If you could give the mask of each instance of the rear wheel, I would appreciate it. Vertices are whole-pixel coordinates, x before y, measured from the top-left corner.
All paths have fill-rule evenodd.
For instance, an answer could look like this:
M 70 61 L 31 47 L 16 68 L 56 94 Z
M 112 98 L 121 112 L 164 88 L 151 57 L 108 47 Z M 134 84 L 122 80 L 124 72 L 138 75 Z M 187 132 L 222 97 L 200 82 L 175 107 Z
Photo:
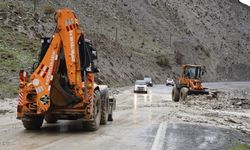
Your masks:
M 98 129 L 100 125 L 101 117 L 101 102 L 100 91 L 96 90 L 94 93 L 94 101 L 93 99 L 94 107 L 94 111 L 93 113 L 94 117 L 92 121 L 84 121 L 83 124 L 84 129 L 88 131 L 94 131 Z
M 179 96 L 179 89 L 177 87 L 173 87 L 172 92 L 172 100 L 176 102 L 178 102 L 180 97 Z
M 32 117 L 27 119 L 28 120 L 24 119 L 22 120 L 23 126 L 28 130 L 36 130 L 40 129 L 43 123 L 43 121 L 44 117 L 39 116 L 39 118 L 37 115 L 36 117 Z
M 188 88 L 186 87 L 182 87 L 180 91 L 180 99 L 181 101 L 185 101 L 186 98 L 188 94 Z
M 99 123 L 103 124 L 107 124 L 108 118 L 108 106 L 109 98 L 108 93 L 105 93 L 104 100 L 103 98 L 102 102 L 101 106 L 102 104 L 101 109 L 101 122 Z
M 50 114 L 46 114 L 45 117 L 45 121 L 48 123 L 56 123 L 57 121 L 57 120 L 54 116 Z

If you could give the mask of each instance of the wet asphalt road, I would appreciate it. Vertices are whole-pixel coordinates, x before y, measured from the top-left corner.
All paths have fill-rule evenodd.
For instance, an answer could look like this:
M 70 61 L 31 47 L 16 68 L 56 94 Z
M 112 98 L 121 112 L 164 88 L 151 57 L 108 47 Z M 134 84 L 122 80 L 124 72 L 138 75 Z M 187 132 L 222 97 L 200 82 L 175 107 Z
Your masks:
M 242 142 L 250 144 L 250 135 L 244 134 L 238 131 L 227 128 L 223 128 L 208 124 L 176 121 L 173 119 L 180 110 L 179 105 L 171 101 L 171 95 L 170 95 L 172 87 L 167 87 L 164 85 L 156 85 L 150 89 L 148 94 L 133 94 L 133 87 L 126 87 L 119 89 L 121 91 L 117 96 L 117 109 L 114 113 L 114 121 L 100 127 L 99 131 L 93 132 L 84 132 L 81 125 L 81 121 L 60 121 L 55 124 L 49 124 L 45 123 L 40 131 L 28 131 L 24 129 L 20 121 L 15 119 L 15 114 L 9 114 L 0 117 L 0 149 L 44 149 L 48 150 L 75 149 L 85 149 L 96 150 L 100 149 L 111 150 L 189 150 L 208 150 L 216 149 L 220 150 L 227 149 L 237 144 Z M 249 86 L 249 83 L 208 83 L 207 86 L 213 88 L 220 88 Z M 183 108 L 185 109 L 191 109 L 193 108 Z

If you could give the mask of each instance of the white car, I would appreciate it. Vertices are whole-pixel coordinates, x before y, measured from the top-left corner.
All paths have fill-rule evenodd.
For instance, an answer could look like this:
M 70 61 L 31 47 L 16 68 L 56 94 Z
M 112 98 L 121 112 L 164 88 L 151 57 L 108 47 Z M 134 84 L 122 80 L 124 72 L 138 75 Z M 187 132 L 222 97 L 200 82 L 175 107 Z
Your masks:
M 147 81 L 142 80 L 138 80 L 135 82 L 134 93 L 135 93 L 139 92 L 146 93 L 148 92 L 148 88 L 146 82 Z
M 174 86 L 174 80 L 169 78 L 166 80 L 166 86 L 170 86 L 168 85 Z

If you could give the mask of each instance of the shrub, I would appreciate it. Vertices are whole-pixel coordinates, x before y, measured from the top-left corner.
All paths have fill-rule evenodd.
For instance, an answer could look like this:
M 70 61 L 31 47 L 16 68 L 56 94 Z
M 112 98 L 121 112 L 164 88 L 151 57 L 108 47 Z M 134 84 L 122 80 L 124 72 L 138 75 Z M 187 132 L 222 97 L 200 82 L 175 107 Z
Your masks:
M 177 50 L 176 57 L 176 63 L 180 65 L 181 64 L 183 64 L 183 55 L 178 51 Z
M 158 56 L 156 57 L 157 61 L 156 63 L 160 66 L 163 67 L 170 67 L 168 58 L 165 56 Z
M 55 10 L 53 7 L 54 6 L 49 5 L 45 5 L 44 8 L 44 14 L 48 15 L 53 14 L 54 14 Z

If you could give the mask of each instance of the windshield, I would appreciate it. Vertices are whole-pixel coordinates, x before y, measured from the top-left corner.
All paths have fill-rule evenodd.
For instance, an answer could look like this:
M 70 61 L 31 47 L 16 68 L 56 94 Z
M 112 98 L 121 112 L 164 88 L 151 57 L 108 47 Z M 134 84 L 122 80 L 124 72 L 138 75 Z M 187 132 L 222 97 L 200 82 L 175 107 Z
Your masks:
M 200 78 L 200 70 L 202 70 L 198 67 L 188 67 L 190 68 L 186 68 L 184 72 L 184 76 L 190 78 L 196 79 Z
M 147 77 L 145 77 L 144 80 L 147 81 L 151 81 L 151 78 Z
M 146 82 L 142 80 L 138 81 L 137 80 L 135 84 L 138 85 L 146 85 Z

